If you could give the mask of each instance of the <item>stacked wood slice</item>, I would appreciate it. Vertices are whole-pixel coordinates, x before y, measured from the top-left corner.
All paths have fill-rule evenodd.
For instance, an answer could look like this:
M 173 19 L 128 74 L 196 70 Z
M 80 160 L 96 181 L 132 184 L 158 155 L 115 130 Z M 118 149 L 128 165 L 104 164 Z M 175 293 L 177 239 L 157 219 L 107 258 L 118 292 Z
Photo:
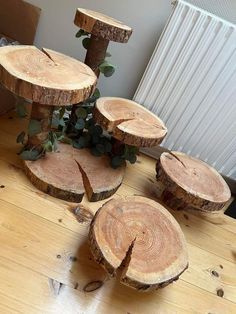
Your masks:
M 48 153 L 45 157 L 35 161 L 25 161 L 25 170 L 27 175 L 37 188 L 55 197 L 73 202 L 81 202 L 86 191 L 89 201 L 98 201 L 109 197 L 114 194 L 121 184 L 122 183 L 125 171 L 125 165 L 116 169 L 111 168 L 109 158 L 106 156 L 96 157 L 92 155 L 88 149 L 77 150 L 70 145 L 60 144 L 57 152 L 53 153 Z
M 193 209 L 208 212 L 218 211 L 222 209 L 231 196 L 229 187 L 219 173 L 213 168 L 204 162 L 180 152 L 164 152 L 161 156 L 156 166 L 157 175 L 157 179 L 162 185 L 163 190 L 161 198 L 165 204 L 174 209 Z
M 184 236 L 178 224 L 171 214 L 160 204 L 147 198 L 139 196 L 130 196 L 121 198 L 113 199 L 104 204 L 97 212 L 91 223 L 89 237 L 91 251 L 97 263 L 103 266 L 106 271 L 112 276 L 116 276 L 121 272 L 120 282 L 128 286 L 143 291 L 151 291 L 165 286 L 178 279 L 180 275 L 188 266 L 188 260 L 186 244 Z
M 163 122 L 158 117 L 142 106 L 135 102 L 127 99 L 112 97 L 102 97 L 98 99 L 95 107 L 94 114 L 95 119 L 107 132 L 112 133 L 112 136 L 123 143 L 139 147 L 149 147 L 156 146 L 161 143 L 167 132 L 167 130 Z

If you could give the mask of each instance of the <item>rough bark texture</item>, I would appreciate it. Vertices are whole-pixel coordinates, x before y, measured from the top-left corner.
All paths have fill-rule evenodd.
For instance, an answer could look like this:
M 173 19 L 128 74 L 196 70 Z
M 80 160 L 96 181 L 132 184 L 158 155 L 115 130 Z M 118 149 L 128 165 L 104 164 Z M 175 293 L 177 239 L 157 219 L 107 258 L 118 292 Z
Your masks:
M 78 103 L 90 97 L 94 90 L 97 79 L 92 70 L 84 64 L 72 58 L 48 49 L 40 50 L 33 46 L 9 46 L 1 48 L 0 53 L 0 81 L 5 87 L 14 93 L 22 97 L 44 105 L 51 105 L 60 106 Z
M 185 209 L 193 209 L 208 212 L 218 211 L 222 209 L 230 198 L 231 194 L 229 188 L 224 180 L 217 171 L 202 161 L 199 160 L 179 152 L 173 152 L 171 153 L 163 153 L 156 165 L 157 179 L 163 186 L 163 190 L 161 198 L 165 204 L 174 209 L 180 210 Z
M 130 196 L 121 198 L 113 199 L 104 204 L 97 212 L 91 223 L 89 235 L 90 248 L 95 259 L 108 273 L 111 276 L 117 276 L 118 272 L 122 271 L 120 282 L 131 287 L 143 291 L 151 291 L 165 286 L 177 279 L 182 272 L 188 267 L 188 261 L 186 243 L 182 232 L 178 224 L 175 220 L 163 206 L 149 199 L 139 196 Z
M 113 137 L 126 144 L 133 145 L 139 147 L 150 147 L 155 146 L 161 143 L 167 132 L 167 130 L 163 122 L 156 116 L 148 110 L 135 102 L 127 99 L 112 97 L 102 97 L 97 102 L 94 111 L 94 117 L 97 123 L 101 125 L 106 131 L 111 132 Z
M 89 66 L 95 73 L 97 76 L 98 78 L 100 73 L 98 66 L 104 61 L 106 54 L 106 52 L 109 42 L 108 40 L 99 38 L 94 35 L 91 35 L 90 41 L 85 60 L 85 64 Z
M 86 191 L 88 198 L 91 202 L 102 200 L 109 197 L 114 194 L 121 184 L 125 173 L 125 166 L 117 169 L 112 169 L 109 164 L 110 162 L 107 156 L 98 157 L 92 156 L 88 149 L 76 150 L 71 145 L 61 144 L 60 143 L 58 152 L 54 153 L 47 153 L 45 157 L 36 161 L 25 161 L 25 170 L 27 175 L 31 181 L 37 188 L 50 195 L 65 200 L 75 202 L 80 202 L 82 199 L 85 192 Z
M 33 136 L 29 136 L 27 145 L 29 148 L 41 146 L 41 144 L 47 140 L 49 131 L 50 131 L 52 118 L 54 107 L 52 106 L 45 105 L 34 103 L 33 102 L 32 107 L 30 119 L 36 120 L 40 122 L 41 126 L 41 132 Z
M 126 43 L 129 39 L 132 33 L 132 29 L 130 27 L 125 25 L 121 22 L 100 13 L 86 9 L 78 8 L 75 16 L 74 23 L 79 27 L 87 32 L 92 34 L 100 38 L 117 42 Z

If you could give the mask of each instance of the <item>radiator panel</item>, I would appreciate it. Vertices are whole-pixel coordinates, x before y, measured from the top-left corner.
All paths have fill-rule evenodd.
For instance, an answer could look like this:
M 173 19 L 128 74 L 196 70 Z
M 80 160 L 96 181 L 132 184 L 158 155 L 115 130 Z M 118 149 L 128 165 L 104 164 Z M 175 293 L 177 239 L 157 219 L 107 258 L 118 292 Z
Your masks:
M 166 148 L 173 150 L 179 150 L 201 159 L 212 165 L 223 174 L 236 180 L 236 54 L 236 29 L 235 25 L 183 1 L 178 1 L 157 45 L 134 97 L 136 101 L 142 104 L 158 115 L 166 124 L 168 128 L 168 134 L 162 145 Z

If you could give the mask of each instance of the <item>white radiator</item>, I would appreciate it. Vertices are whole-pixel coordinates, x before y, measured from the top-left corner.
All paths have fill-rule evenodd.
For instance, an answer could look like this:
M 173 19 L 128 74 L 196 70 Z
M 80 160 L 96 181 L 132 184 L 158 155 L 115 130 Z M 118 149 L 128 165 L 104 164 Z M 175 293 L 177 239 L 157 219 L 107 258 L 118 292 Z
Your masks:
M 162 145 L 168 149 L 182 151 L 199 158 L 214 166 L 218 171 L 227 176 L 236 179 L 236 28 L 233 17 L 236 21 L 236 3 L 231 1 L 234 11 L 227 7 L 230 14 L 230 21 L 223 20 L 227 14 L 227 10 L 222 10 L 223 14 L 219 17 L 187 2 L 179 0 L 175 2 L 173 13 L 169 19 L 133 99 L 142 104 L 158 115 L 166 124 L 168 128 L 168 134 Z M 216 2 L 226 5 L 228 0 Z M 210 1 L 214 6 L 214 0 L 208 0 L 208 10 Z

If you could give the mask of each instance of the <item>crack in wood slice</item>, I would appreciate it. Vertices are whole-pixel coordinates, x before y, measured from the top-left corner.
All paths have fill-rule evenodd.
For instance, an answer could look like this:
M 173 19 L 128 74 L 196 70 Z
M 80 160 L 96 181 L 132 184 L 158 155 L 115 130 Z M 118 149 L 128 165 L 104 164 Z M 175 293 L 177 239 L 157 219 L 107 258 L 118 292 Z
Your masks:
M 101 13 L 86 9 L 78 8 L 75 15 L 74 24 L 76 25 L 85 31 L 94 35 L 98 37 L 117 42 L 126 43 L 129 39 L 132 33 L 132 29 L 128 26 L 119 21 L 112 18 Z
M 97 123 L 101 125 L 104 129 L 112 134 L 112 136 L 123 143 L 139 147 L 151 147 L 160 144 L 167 133 L 167 130 L 164 124 L 158 117 L 142 106 L 133 101 L 127 99 L 112 97 L 103 97 L 98 99 L 94 111 L 94 117 Z
M 90 97 L 94 90 L 97 81 L 97 77 L 89 67 L 75 59 L 49 49 L 40 50 L 33 46 L 7 46 L 0 49 L 0 81 L 7 89 L 20 96 L 39 104 L 60 106 L 78 103 Z
M 170 207 L 174 209 L 179 209 L 198 210 L 206 212 L 213 212 L 221 210 L 229 200 L 231 196 L 230 190 L 227 184 L 218 172 L 207 164 L 202 161 L 179 152 L 172 152 L 171 154 L 165 151 L 161 156 L 156 166 L 157 175 L 157 179 L 164 187 L 162 192 L 161 199 Z
M 84 149 L 78 150 L 69 145 L 63 144 L 59 144 L 59 151 L 54 153 L 47 153 L 45 157 L 35 161 L 24 161 L 25 172 L 33 184 L 42 191 L 52 196 L 65 200 L 73 202 L 81 202 L 86 191 L 88 198 L 91 202 L 102 200 L 109 197 L 114 194 L 121 184 L 123 180 L 125 170 L 125 166 L 115 169 L 111 168 L 109 158 L 106 156 L 96 157 L 92 155 L 88 149 Z
M 117 276 L 121 270 L 120 282 L 138 290 L 147 291 L 151 291 L 165 286 L 178 279 L 180 274 L 188 267 L 188 260 L 186 242 L 183 234 L 178 224 L 171 214 L 160 204 L 152 200 L 139 196 L 130 196 L 121 198 L 113 199 L 107 202 L 98 210 L 91 223 L 89 235 L 89 241 L 91 250 L 96 262 L 100 264 L 107 271 L 110 276 Z

